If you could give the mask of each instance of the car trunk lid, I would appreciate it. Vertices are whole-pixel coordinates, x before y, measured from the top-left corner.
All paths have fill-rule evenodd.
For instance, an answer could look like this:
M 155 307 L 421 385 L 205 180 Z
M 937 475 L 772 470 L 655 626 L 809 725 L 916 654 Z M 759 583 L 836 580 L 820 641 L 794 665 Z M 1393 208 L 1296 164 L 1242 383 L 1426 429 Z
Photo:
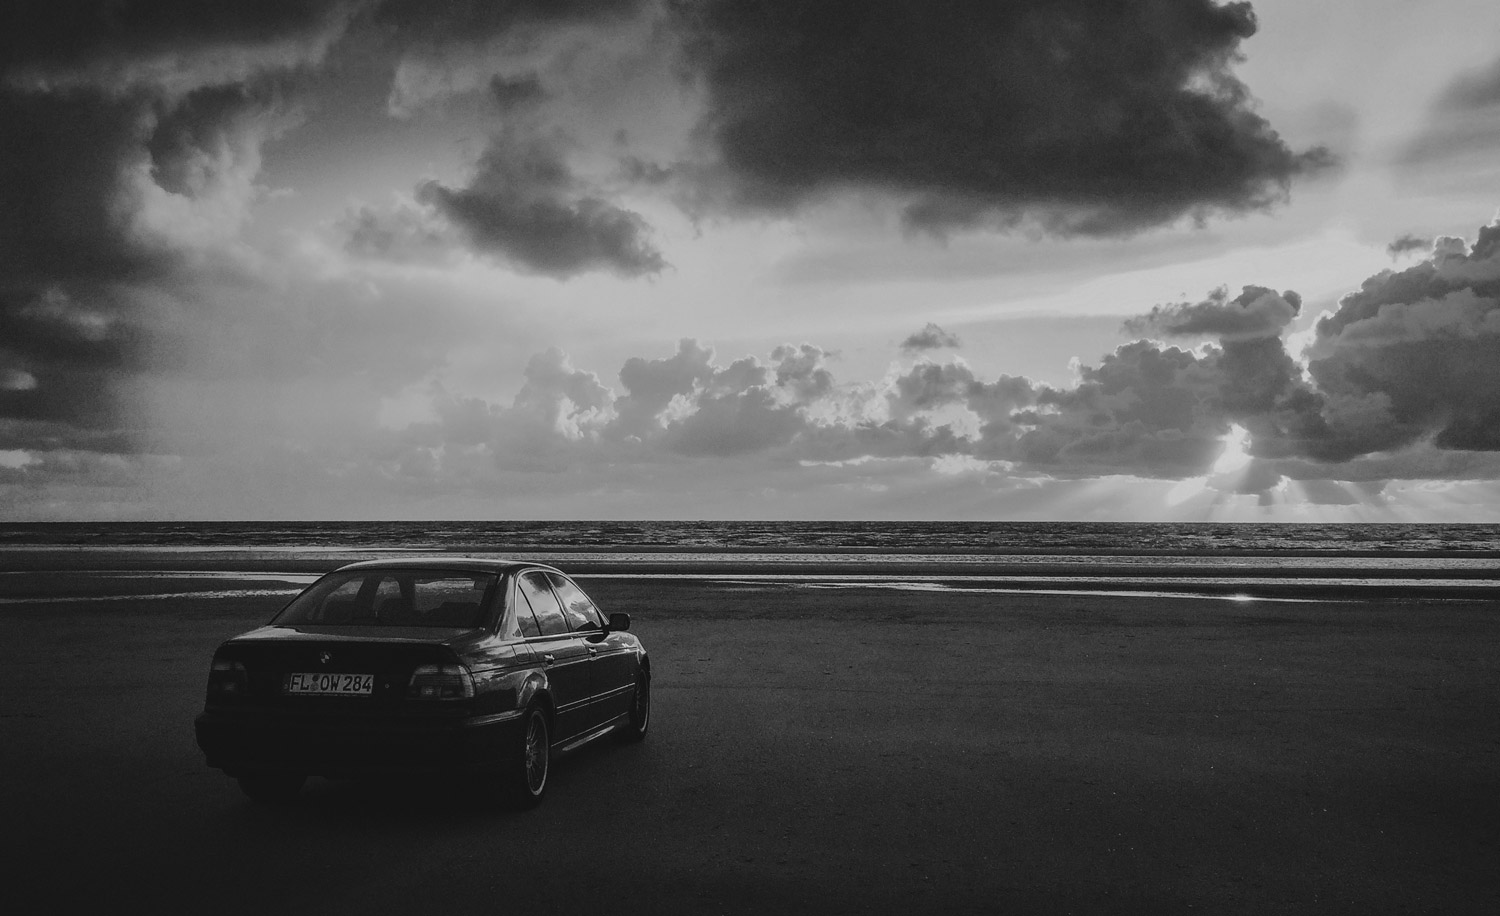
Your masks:
M 459 660 L 452 644 L 463 640 L 469 631 L 426 628 L 318 627 L 286 627 L 268 626 L 233 639 L 220 650 L 221 655 L 244 664 L 249 681 L 247 694 L 235 705 L 282 709 L 314 715 L 322 713 L 357 714 L 363 711 L 387 713 L 406 704 L 407 689 L 413 671 L 420 666 L 454 664 Z M 324 690 L 299 694 L 292 691 L 294 676 L 297 684 L 315 683 Z

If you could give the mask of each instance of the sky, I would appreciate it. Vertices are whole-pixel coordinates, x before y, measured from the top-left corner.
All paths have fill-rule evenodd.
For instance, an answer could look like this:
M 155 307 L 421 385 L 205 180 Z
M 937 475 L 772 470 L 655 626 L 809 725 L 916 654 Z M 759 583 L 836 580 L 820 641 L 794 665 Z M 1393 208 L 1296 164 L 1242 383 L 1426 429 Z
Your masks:
M 1500 522 L 1500 3 L 1483 2 L 1095 0 L 283 0 L 245 5 L 172 0 L 19 0 L 0 7 L 0 521 L 202 519 L 900 519 L 1117 521 Z

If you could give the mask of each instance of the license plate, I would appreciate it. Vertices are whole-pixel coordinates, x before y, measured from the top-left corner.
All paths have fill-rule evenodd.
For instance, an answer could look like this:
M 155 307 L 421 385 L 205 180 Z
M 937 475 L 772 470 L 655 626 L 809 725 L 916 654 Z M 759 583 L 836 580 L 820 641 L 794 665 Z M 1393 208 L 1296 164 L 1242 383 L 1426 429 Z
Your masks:
M 294 672 L 285 674 L 284 689 L 287 694 L 336 695 L 367 695 L 373 693 L 373 675 L 352 673 L 324 673 Z

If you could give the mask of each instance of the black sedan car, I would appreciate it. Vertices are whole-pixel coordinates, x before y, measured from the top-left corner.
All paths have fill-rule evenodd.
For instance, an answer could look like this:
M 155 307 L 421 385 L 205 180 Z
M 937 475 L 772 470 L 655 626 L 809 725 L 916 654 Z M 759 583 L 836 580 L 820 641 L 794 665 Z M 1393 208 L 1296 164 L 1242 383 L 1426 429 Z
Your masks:
M 474 776 L 484 795 L 526 806 L 544 798 L 551 757 L 608 734 L 627 741 L 644 739 L 650 719 L 650 668 L 645 649 L 629 630 L 629 614 L 602 615 L 581 588 L 559 570 L 535 563 L 466 559 L 426 558 L 356 563 L 326 574 L 289 603 L 269 624 L 227 640 L 212 657 L 205 710 L 195 721 L 197 741 L 209 764 L 236 778 L 247 796 L 263 802 L 295 797 L 308 776 L 354 777 L 401 773 Z

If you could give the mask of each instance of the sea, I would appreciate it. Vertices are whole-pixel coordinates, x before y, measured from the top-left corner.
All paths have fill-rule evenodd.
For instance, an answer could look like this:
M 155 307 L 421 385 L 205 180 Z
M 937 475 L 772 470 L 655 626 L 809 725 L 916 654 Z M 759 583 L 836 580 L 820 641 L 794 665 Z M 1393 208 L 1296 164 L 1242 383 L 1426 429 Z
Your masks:
M 168 547 L 213 549 L 312 548 L 456 551 L 521 548 L 539 550 L 852 551 L 1013 554 L 1134 554 L 1283 553 L 1365 555 L 1500 555 L 1500 524 L 1428 524 L 975 522 L 833 521 L 199 521 L 177 522 L 0 523 L 0 547 Z
M 45 589 L 35 583 L 40 573 L 65 570 L 83 588 L 91 576 L 196 583 L 189 590 L 203 597 L 206 580 L 223 579 L 228 593 L 293 594 L 323 570 L 355 560 L 432 554 L 524 558 L 555 564 L 581 578 L 691 579 L 742 587 L 861 588 L 1151 596 L 1288 601 L 1375 600 L 1412 597 L 1491 602 L 1500 591 L 1500 524 L 1433 524 L 727 521 L 405 521 L 0 523 L 0 604 L 66 599 L 53 576 Z M 121 599 L 143 597 L 139 588 L 121 589 Z M 26 595 L 6 586 L 28 583 Z

